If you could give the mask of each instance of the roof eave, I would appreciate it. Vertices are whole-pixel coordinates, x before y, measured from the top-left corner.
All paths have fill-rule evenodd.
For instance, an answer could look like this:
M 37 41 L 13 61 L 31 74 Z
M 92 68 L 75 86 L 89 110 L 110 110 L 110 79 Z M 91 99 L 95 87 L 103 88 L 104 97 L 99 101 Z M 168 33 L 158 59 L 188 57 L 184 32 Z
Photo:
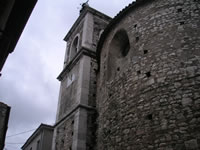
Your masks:
M 48 129 L 47 128 L 52 130 L 55 128 L 53 126 L 45 124 L 40 124 L 40 125 L 34 132 L 26 141 L 25 144 L 20 148 L 23 149 L 27 146 L 27 145 L 31 143 L 31 142 L 34 138 L 34 137 L 38 135 L 38 133 L 44 129 Z

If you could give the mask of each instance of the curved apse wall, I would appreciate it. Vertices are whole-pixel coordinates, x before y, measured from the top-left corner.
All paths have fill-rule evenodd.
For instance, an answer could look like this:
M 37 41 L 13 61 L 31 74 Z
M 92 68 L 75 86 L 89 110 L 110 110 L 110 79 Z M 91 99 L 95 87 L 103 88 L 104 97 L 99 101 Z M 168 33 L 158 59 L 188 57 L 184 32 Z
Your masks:
M 196 0 L 152 0 L 149 2 L 144 2 L 133 9 L 122 18 L 108 34 L 101 50 L 100 71 L 98 80 L 97 101 L 97 106 L 99 115 L 98 120 L 98 136 L 97 145 L 98 149 L 113 150 L 119 150 L 123 149 L 130 150 L 144 150 L 148 149 L 171 150 L 181 150 L 194 149 L 196 150 L 200 148 L 200 59 L 200 2 Z M 129 37 L 130 49 L 126 56 L 125 61 L 118 62 L 121 58 L 112 58 L 114 53 L 110 49 L 115 35 L 120 29 L 124 29 Z

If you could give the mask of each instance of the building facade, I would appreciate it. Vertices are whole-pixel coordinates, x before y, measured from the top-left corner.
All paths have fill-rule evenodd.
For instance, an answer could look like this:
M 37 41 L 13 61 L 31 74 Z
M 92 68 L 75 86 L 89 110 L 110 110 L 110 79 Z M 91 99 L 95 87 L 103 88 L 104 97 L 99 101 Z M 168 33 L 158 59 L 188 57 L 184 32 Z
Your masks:
M 95 107 L 96 105 L 96 75 L 97 71 L 96 50 L 98 40 L 102 31 L 107 25 L 111 18 L 91 8 L 86 4 L 84 4 L 79 17 L 70 30 L 64 39 L 67 43 L 66 53 L 65 58 L 63 71 L 61 73 L 58 78 L 61 82 L 58 108 L 57 112 L 57 116 L 54 133 L 54 138 L 53 149 L 56 150 L 66 149 L 67 150 L 80 150 L 93 149 L 95 142 L 95 135 L 96 125 L 95 127 L 96 111 Z
M 79 17 L 65 38 L 67 42 L 67 47 L 64 68 L 58 78 L 61 82 L 58 110 L 54 134 L 55 135 L 53 150 L 63 150 L 67 149 L 71 150 L 134 150 L 156 150 L 200 150 L 200 37 L 200 0 L 137 0 L 121 11 L 113 20 L 85 5 L 82 10 Z
M 8 126 L 8 123 L 10 111 L 10 107 L 5 104 L 1 102 L 0 103 L 0 150 L 4 150 L 3 149 L 5 145 L 5 139 Z
M 22 147 L 21 149 L 24 150 L 50 150 L 52 146 L 53 132 L 54 129 L 53 126 L 48 125 L 44 124 L 41 124 L 31 136 L 30 136 Z
M 200 150 L 200 58 L 200 1 L 196 0 L 141 0 L 131 4 L 115 17 L 106 29 L 99 42 L 98 54 L 100 67 L 97 85 L 97 107 L 99 115 L 98 120 L 97 140 L 98 150 L 119 150 L 123 149 L 130 150 L 134 149 L 139 150 L 196 150 Z

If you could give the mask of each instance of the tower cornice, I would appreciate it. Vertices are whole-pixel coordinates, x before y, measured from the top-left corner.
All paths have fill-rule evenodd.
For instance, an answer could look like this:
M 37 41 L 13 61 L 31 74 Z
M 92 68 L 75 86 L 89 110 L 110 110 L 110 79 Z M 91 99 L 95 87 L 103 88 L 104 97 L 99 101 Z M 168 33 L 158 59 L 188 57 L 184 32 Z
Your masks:
M 85 16 L 88 12 L 89 13 L 93 14 L 97 16 L 106 18 L 107 20 L 111 20 L 112 18 L 108 16 L 103 13 L 102 13 L 95 9 L 90 7 L 91 6 L 86 5 L 81 9 L 80 14 L 78 18 L 74 24 L 73 24 L 71 28 L 67 34 L 64 39 L 64 41 L 68 41 L 69 38 L 76 28 L 81 21 Z
M 59 75 L 57 78 L 60 82 L 68 71 L 69 73 L 72 68 L 73 68 L 83 55 L 89 56 L 90 57 L 96 59 L 96 53 L 93 51 L 87 48 L 83 47 L 81 49 L 69 63 L 70 64 L 67 64 L 63 70 Z

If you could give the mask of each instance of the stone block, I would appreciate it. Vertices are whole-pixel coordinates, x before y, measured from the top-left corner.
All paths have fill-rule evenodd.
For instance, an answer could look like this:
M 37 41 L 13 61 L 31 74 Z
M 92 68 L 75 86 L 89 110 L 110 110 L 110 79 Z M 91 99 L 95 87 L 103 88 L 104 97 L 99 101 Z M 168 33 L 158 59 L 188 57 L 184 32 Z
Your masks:
M 197 150 L 198 148 L 198 144 L 196 139 L 191 139 L 193 140 L 186 141 L 185 144 L 186 150 Z

